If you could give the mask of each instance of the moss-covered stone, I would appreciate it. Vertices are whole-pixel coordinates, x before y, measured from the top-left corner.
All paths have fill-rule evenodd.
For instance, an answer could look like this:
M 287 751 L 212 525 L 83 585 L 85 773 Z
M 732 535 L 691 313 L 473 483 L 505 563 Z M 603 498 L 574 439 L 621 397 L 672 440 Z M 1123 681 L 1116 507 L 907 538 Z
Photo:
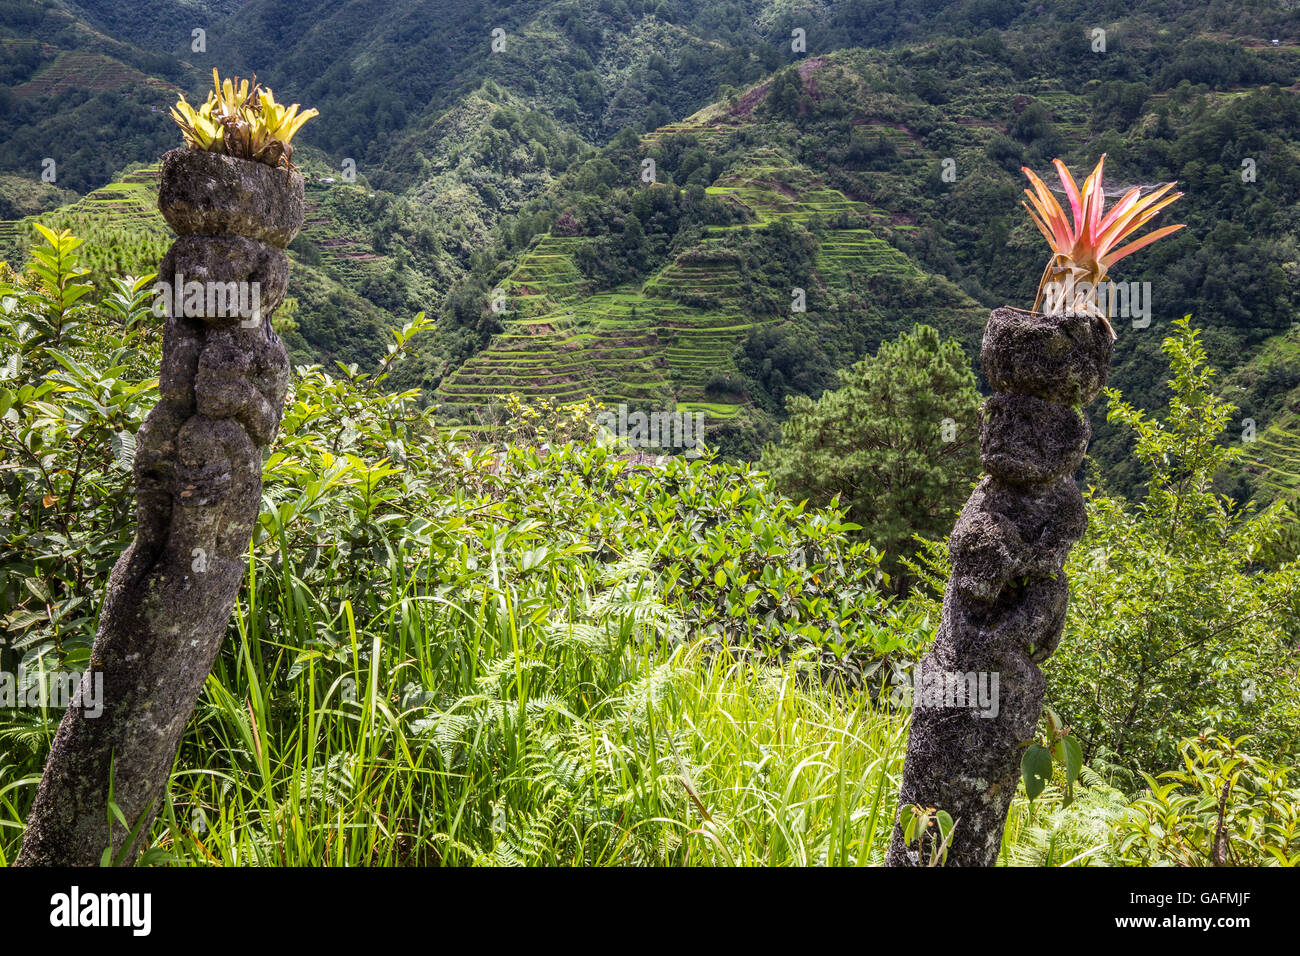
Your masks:
M 1016 484 L 1042 483 L 1075 472 L 1082 463 L 1091 433 L 1087 418 L 1075 409 L 1027 395 L 1000 393 L 993 396 L 985 403 L 980 432 L 982 464 L 988 473 L 1004 481 Z
M 259 285 L 261 317 L 218 315 L 205 295 L 200 309 L 169 310 L 164 331 L 159 401 L 138 433 L 135 461 L 137 533 L 111 573 L 91 658 L 103 681 L 103 712 L 93 718 L 74 705 L 60 722 L 16 863 L 20 865 L 97 865 L 105 848 L 111 845 L 124 863 L 133 863 L 165 798 L 167 780 L 186 723 L 218 653 L 246 567 L 248 548 L 260 508 L 262 454 L 279 428 L 289 376 L 289 357 L 271 327 L 270 314 L 284 298 L 289 265 L 283 249 L 303 224 L 302 180 L 266 166 L 180 149 L 164 157 L 161 207 L 181 235 L 163 260 L 161 279 Z M 114 801 L 129 825 L 108 822 L 110 775 Z M 139 822 L 140 831 L 132 841 L 127 830 Z
M 267 242 L 240 236 L 189 235 L 180 237 L 164 257 L 158 271 L 158 281 L 167 285 L 172 293 L 168 311 L 185 311 L 185 301 L 194 298 L 185 294 L 185 288 L 192 283 L 201 283 L 200 295 L 204 302 L 201 318 L 215 326 L 231 325 L 254 318 L 253 309 L 257 308 L 261 316 L 268 315 L 283 303 L 289 282 L 289 260 L 284 250 Z M 174 308 L 179 298 L 182 310 Z
M 301 174 L 217 153 L 181 148 L 164 154 L 160 176 L 159 207 L 166 220 L 179 235 L 239 236 L 268 242 L 281 248 L 287 247 L 302 227 L 305 207 L 305 187 Z
M 1004 307 L 991 313 L 982 343 L 981 360 L 986 375 L 994 391 L 1027 395 L 1070 407 L 1081 407 L 1092 402 L 1108 380 L 1113 343 L 1101 320 L 1079 314 L 1042 315 Z
M 1046 683 L 1037 665 L 1053 653 L 1062 635 L 1069 593 L 1063 567 L 1069 552 L 1087 527 L 1086 507 L 1071 474 L 1079 467 L 1089 436 L 1088 424 L 1077 409 L 1094 399 L 1108 378 L 1112 339 L 1099 321 L 1078 316 L 1044 316 L 1000 308 L 991 315 L 981 351 L 985 370 L 997 393 L 986 403 L 980 433 L 982 460 L 989 473 L 980 481 L 956 522 L 949 543 L 952 567 L 936 642 L 918 666 L 931 672 L 981 680 L 998 691 L 991 707 L 922 698 L 914 706 L 899 804 L 944 809 L 957 822 L 946 861 L 955 866 L 991 866 L 996 863 L 1008 809 L 1017 785 L 1023 742 L 1035 736 Z M 893 866 L 913 866 L 928 862 L 934 843 L 933 831 L 909 847 L 897 822 L 886 861 Z

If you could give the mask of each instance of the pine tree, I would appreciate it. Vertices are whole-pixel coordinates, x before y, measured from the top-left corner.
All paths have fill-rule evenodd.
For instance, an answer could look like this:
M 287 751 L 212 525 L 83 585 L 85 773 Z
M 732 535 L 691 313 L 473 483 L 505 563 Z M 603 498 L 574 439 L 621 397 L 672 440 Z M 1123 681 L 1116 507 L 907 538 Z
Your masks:
M 780 445 L 765 448 L 763 463 L 783 492 L 821 507 L 837 495 L 850 520 L 862 526 L 864 535 L 887 556 L 887 566 L 897 572 L 899 557 L 913 553 L 912 534 L 934 537 L 946 535 L 979 470 L 977 443 L 979 397 L 970 363 L 956 340 L 942 341 L 936 329 L 921 324 L 892 342 L 883 343 L 876 354 L 839 373 L 840 387 L 815 401 L 799 395 L 791 399 Z

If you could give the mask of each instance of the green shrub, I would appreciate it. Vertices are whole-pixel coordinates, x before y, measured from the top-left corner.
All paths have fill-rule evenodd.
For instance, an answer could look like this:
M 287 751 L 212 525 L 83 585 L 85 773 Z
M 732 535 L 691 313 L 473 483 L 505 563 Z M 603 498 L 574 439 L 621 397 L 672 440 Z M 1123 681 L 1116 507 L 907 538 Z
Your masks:
M 1150 790 L 1134 802 L 1114 833 L 1115 851 L 1121 862 L 1129 865 L 1224 866 L 1300 866 L 1300 790 L 1290 781 L 1292 770 L 1244 751 L 1247 738 L 1230 739 L 1221 735 L 1205 734 L 1182 742 L 1179 748 L 1185 769 L 1163 772 L 1157 779 L 1145 775 Z
M 1066 566 L 1071 588 L 1070 612 L 1060 649 L 1048 663 L 1049 699 L 1091 753 L 1109 752 L 1132 768 L 1168 765 L 1176 757 L 1179 741 L 1211 727 L 1233 735 L 1254 734 L 1260 751 L 1271 758 L 1294 752 L 1300 716 L 1294 690 L 1300 634 L 1300 566 L 1293 562 L 1269 567 L 1259 556 L 1281 531 L 1287 516 L 1280 503 L 1260 512 L 1242 510 L 1212 489 L 1213 475 L 1242 458 L 1242 446 L 1222 443 L 1221 436 L 1236 410 L 1212 392 L 1212 377 L 1196 333 L 1184 318 L 1163 345 L 1171 366 L 1169 414 L 1161 421 L 1149 418 L 1110 390 L 1108 418 L 1131 431 L 1136 454 L 1148 472 L 1146 497 L 1133 504 L 1095 490 L 1088 497 L 1090 525 Z
M 980 401 L 968 360 L 956 340 L 942 341 L 936 329 L 921 325 L 892 342 L 885 342 L 876 354 L 839 373 L 840 387 L 815 401 L 801 396 L 791 397 L 780 444 L 766 447 L 762 463 L 783 493 L 821 507 L 838 500 L 866 538 L 889 557 L 888 570 L 898 572 L 898 559 L 913 552 L 913 535 L 936 536 L 948 532 L 978 473 L 977 416 Z
M 150 276 L 112 280 L 110 293 L 93 302 L 78 261 L 78 241 L 66 232 L 41 231 L 46 243 L 33 249 L 33 262 L 26 274 L 0 274 L 0 420 L 0 617 L 8 643 L 0 644 L 0 667 L 34 674 L 44 659 L 76 667 L 87 661 L 99 591 L 117 557 L 132 535 L 131 467 L 135 434 L 155 400 L 159 331 L 149 315 Z

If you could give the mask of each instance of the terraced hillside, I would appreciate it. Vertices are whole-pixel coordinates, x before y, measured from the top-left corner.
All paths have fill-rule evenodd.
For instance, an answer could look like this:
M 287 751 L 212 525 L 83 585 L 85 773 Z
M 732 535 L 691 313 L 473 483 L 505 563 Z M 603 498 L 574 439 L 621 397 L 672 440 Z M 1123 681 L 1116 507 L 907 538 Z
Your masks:
M 27 82 L 13 87 L 12 92 L 15 97 L 30 100 L 57 95 L 72 90 L 88 90 L 94 92 L 125 90 L 148 90 L 161 94 L 175 95 L 181 89 L 174 84 L 146 74 L 112 57 L 87 50 L 58 50 L 47 48 L 54 59 Z
M 832 323 L 839 299 L 880 280 L 915 286 L 933 281 L 917 264 L 873 232 L 872 223 L 887 222 L 887 212 L 849 198 L 777 148 L 760 147 L 749 151 L 706 188 L 706 194 L 738 208 L 745 222 L 716 227 L 641 283 L 594 294 L 577 263 L 578 251 L 588 238 L 547 234 L 537 238 L 495 292 L 506 329 L 438 386 L 436 398 L 451 415 L 499 403 L 508 394 L 563 402 L 592 398 L 609 405 L 624 403 L 639 409 L 699 410 L 718 420 L 733 418 L 750 397 L 735 390 L 740 377 L 735 358 L 737 348 L 757 329 L 810 321 Z M 730 239 L 739 232 L 764 229 L 778 222 L 797 225 L 818 238 L 815 266 L 802 285 L 782 292 L 790 297 L 778 309 L 759 301 L 742 253 Z M 665 135 L 692 134 L 703 140 L 728 135 L 705 115 L 646 136 L 645 144 L 660 142 Z M 974 301 L 958 294 L 950 317 L 954 325 L 978 330 L 982 317 Z M 795 288 L 803 288 L 804 311 L 796 308 Z
M 360 229 L 348 210 L 372 201 L 365 186 L 323 183 L 321 173 L 308 171 L 308 215 L 302 237 L 289 252 L 294 262 L 286 308 L 280 318 L 294 317 L 282 328 L 295 363 L 338 360 L 375 362 L 382 356 L 388 329 L 398 324 L 398 318 L 352 291 L 381 276 L 390 259 L 374 251 L 369 232 Z M 0 260 L 15 264 L 26 261 L 26 249 L 39 238 L 32 224 L 38 221 L 50 228 L 70 230 L 84 242 L 77 252 L 82 266 L 89 269 L 92 281 L 102 285 L 113 277 L 154 273 L 175 235 L 157 210 L 158 168 L 156 164 L 131 167 L 110 183 L 64 206 L 17 220 L 0 221 Z
M 22 261 L 25 248 L 38 237 L 32 223 L 38 221 L 50 228 L 67 229 L 86 241 L 79 253 L 83 267 L 89 268 L 93 281 L 104 283 L 111 277 L 154 272 L 174 235 L 157 210 L 157 164 L 131 168 L 106 185 L 89 193 L 73 203 L 40 215 L 0 222 L 0 258 L 15 262 Z
M 348 222 L 347 212 L 366 203 L 370 194 L 363 188 L 331 181 L 334 177 L 309 176 L 307 175 L 305 215 L 301 241 L 314 245 L 320 252 L 319 267 L 333 278 L 353 288 L 377 273 L 375 266 L 384 258 L 377 254 L 368 234 L 356 228 L 356 224 Z

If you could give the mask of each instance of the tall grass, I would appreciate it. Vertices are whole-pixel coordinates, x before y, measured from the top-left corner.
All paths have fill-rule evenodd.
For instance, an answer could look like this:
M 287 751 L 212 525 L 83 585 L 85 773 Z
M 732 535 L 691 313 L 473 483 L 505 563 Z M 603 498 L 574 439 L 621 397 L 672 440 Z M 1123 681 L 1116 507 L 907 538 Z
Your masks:
M 647 555 L 636 555 L 600 570 L 577 560 L 515 579 L 487 570 L 472 589 L 439 586 L 436 567 L 392 555 L 383 611 L 360 625 L 348 600 L 330 609 L 289 567 L 253 564 L 229 644 L 218 661 L 185 738 L 145 862 L 176 865 L 880 865 L 889 842 L 906 739 L 906 717 L 860 693 L 824 688 L 794 662 L 779 666 L 692 639 L 662 596 Z M 1035 865 L 1102 863 L 1109 814 L 1087 809 L 1088 792 L 1067 812 L 1049 789 L 1032 808 L 1017 799 L 1008 829 L 1002 862 Z M 0 862 L 12 859 L 34 776 L 0 783 L 0 814 L 6 827 Z
M 255 606 L 271 589 L 250 581 L 250 602 L 237 610 L 238 642 L 214 670 L 174 772 L 169 803 L 156 827 L 155 846 L 173 862 L 198 865 L 571 864 L 866 864 L 880 861 L 888 840 L 902 756 L 904 720 L 871 710 L 863 696 L 851 699 L 806 683 L 794 666 L 775 668 L 681 641 L 681 625 L 660 601 L 645 563 L 632 559 L 587 582 L 547 573 L 529 583 L 492 584 L 453 595 L 438 591 L 427 566 L 392 592 L 385 613 L 360 630 L 347 602 L 327 618 L 338 640 L 321 642 L 313 596 L 286 574 L 275 609 Z

